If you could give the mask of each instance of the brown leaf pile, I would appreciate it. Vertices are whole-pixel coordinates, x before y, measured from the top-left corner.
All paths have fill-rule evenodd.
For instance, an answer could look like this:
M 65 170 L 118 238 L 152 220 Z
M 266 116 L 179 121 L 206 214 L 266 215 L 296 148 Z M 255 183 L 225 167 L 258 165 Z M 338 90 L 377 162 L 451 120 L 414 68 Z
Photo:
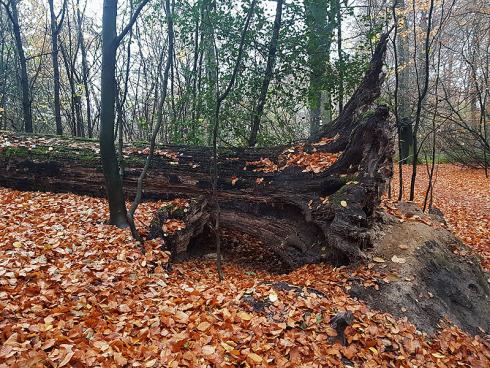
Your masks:
M 164 272 L 168 256 L 157 242 L 148 242 L 146 256 L 141 254 L 127 231 L 104 225 L 107 214 L 104 200 L 65 194 L 25 193 L 0 188 L 0 367 L 234 367 L 384 367 L 489 367 L 489 346 L 480 338 L 472 338 L 453 327 L 446 328 L 432 340 L 419 332 L 405 319 L 397 320 L 387 314 L 373 311 L 344 293 L 350 277 L 363 278 L 368 285 L 376 286 L 377 275 L 368 269 L 335 269 L 326 265 L 309 265 L 285 276 L 272 276 L 260 271 L 251 272 L 232 264 L 225 264 L 226 280 L 219 284 L 213 262 L 193 261 L 175 265 L 171 274 Z M 346 331 L 348 346 L 344 347 L 331 340 L 335 334 L 328 322 L 337 312 L 351 310 L 356 320 Z M 142 204 L 139 222 L 149 222 L 153 213 L 161 204 Z M 276 288 L 272 283 L 281 281 L 299 286 L 299 291 Z M 247 301 L 251 298 L 262 302 L 262 309 Z
M 286 166 L 297 166 L 303 168 L 303 172 L 308 172 L 319 173 L 324 171 L 335 163 L 340 155 L 339 153 L 317 152 L 309 153 L 302 152 L 298 153 L 291 153 L 287 155 L 287 162 Z
M 281 166 L 275 163 L 268 158 L 263 158 L 257 161 L 246 162 L 245 170 L 251 167 L 254 172 L 260 172 L 271 173 L 284 170 L 285 168 L 294 166 L 302 168 L 302 172 L 312 172 L 316 174 L 324 171 L 335 163 L 340 155 L 340 153 L 332 153 L 317 151 L 310 153 L 304 152 L 303 147 L 299 149 L 292 149 L 282 153 L 279 159 L 285 163 Z
M 490 271 L 490 179 L 485 178 L 483 169 L 470 169 L 448 164 L 442 164 L 438 166 L 435 178 L 434 195 L 434 206 L 442 211 L 452 231 L 468 245 L 472 247 L 483 259 L 482 265 Z M 428 176 L 425 166 L 421 165 L 418 170 L 415 203 L 423 204 L 424 197 L 428 184 Z M 408 199 L 411 167 L 406 166 L 403 171 L 404 183 L 404 198 Z M 398 192 L 398 173 L 395 173 L 392 185 L 393 196 L 396 197 Z
M 255 172 L 261 172 L 270 173 L 278 171 L 278 166 L 268 158 L 262 158 L 262 159 L 255 161 L 247 161 L 244 170 L 246 170 L 250 167 Z
M 336 162 L 341 153 L 332 153 L 321 151 L 317 151 L 317 147 L 321 147 L 333 142 L 338 138 L 338 134 L 334 137 L 325 137 L 316 142 L 311 145 L 313 148 L 311 153 L 305 151 L 305 143 L 298 144 L 282 152 L 278 159 L 279 159 L 279 164 L 275 163 L 268 158 L 262 158 L 257 161 L 246 162 L 245 171 L 251 165 L 253 172 L 261 172 L 270 173 L 283 170 L 288 167 L 295 166 L 302 168 L 304 172 L 308 172 L 319 173 L 324 171 Z
M 185 229 L 186 225 L 182 220 L 170 219 L 168 219 L 163 225 L 163 229 L 164 233 L 172 235 L 178 231 Z

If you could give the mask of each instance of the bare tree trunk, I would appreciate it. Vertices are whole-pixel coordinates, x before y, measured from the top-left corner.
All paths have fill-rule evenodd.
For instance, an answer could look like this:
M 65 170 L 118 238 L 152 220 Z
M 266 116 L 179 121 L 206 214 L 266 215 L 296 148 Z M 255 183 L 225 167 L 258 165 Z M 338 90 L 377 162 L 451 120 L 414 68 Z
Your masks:
M 428 203 L 429 205 L 429 211 L 432 206 L 432 197 L 434 182 L 434 174 L 435 170 L 437 134 L 436 124 L 436 120 L 438 112 L 439 100 L 438 95 L 438 91 L 440 75 L 441 53 L 441 44 L 439 43 L 437 58 L 437 65 L 435 87 L 435 94 L 436 98 L 435 103 L 433 110 L 432 121 L 432 143 L 431 166 L 428 172 L 429 183 L 424 198 L 423 206 L 423 210 L 425 213 Z
M 124 175 L 124 170 L 123 163 L 124 165 L 123 155 L 124 133 L 124 123 L 126 119 L 124 105 L 125 105 L 128 93 L 129 82 L 129 78 L 131 63 L 131 52 L 132 32 L 130 29 L 126 57 L 126 66 L 123 84 L 122 95 L 120 92 L 121 87 L 116 85 L 116 106 L 117 116 L 116 125 L 118 140 L 119 169 L 121 177 L 125 176 Z M 133 9 L 133 5 L 131 1 L 130 5 L 131 9 L 131 14 Z
M 260 128 L 260 123 L 266 101 L 266 97 L 273 74 L 273 70 L 276 59 L 277 47 L 281 25 L 282 16 L 283 0 L 277 0 L 276 11 L 272 37 L 270 43 L 267 64 L 261 89 L 257 104 L 253 112 L 252 117 L 251 133 L 247 144 L 252 147 L 256 145 L 257 141 L 257 135 Z
M 48 0 L 50 13 L 51 29 L 51 52 L 53 71 L 54 104 L 55 119 L 56 127 L 56 135 L 63 135 L 63 130 L 61 118 L 60 85 L 60 76 L 58 54 L 58 36 L 61 29 L 66 8 L 66 0 L 63 2 L 63 6 L 61 12 L 61 19 L 59 22 L 54 10 L 54 0 Z
M 91 138 L 93 137 L 93 128 L 91 107 L 90 92 L 88 81 L 89 77 L 87 57 L 87 53 L 85 43 L 83 32 L 83 25 L 84 15 L 82 16 L 80 9 L 80 5 L 79 0 L 77 0 L 77 16 L 78 36 L 78 40 L 82 58 L 81 57 L 82 71 L 82 78 L 84 89 L 86 108 L 86 113 L 87 127 L 88 137 Z
M 117 0 L 104 0 L 102 39 L 102 60 L 101 83 L 101 107 L 100 130 L 100 150 L 110 211 L 110 216 L 109 223 L 121 227 L 127 227 L 127 223 L 126 208 L 125 204 L 121 177 L 119 171 L 118 162 L 114 143 L 115 99 L 115 76 L 116 54 L 117 47 L 116 36 Z
M 401 25 L 397 25 L 398 29 L 395 41 L 397 50 L 398 64 L 397 70 L 399 82 L 399 96 L 404 96 L 398 102 L 398 119 L 397 123 L 399 131 L 399 159 L 402 164 L 408 163 L 413 150 L 412 125 L 410 102 L 409 98 L 411 89 L 409 74 L 408 59 L 408 51 L 407 20 L 404 15 L 398 21 Z M 400 8 L 402 12 L 406 9 L 405 0 L 394 0 L 396 8 Z
M 29 79 L 27 69 L 27 62 L 23 46 L 21 33 L 17 6 L 18 0 L 12 0 L 7 3 L 2 0 L 0 2 L 5 8 L 8 16 L 12 24 L 12 30 L 13 30 L 16 47 L 19 59 L 20 69 L 20 78 L 22 93 L 23 121 L 24 119 L 24 131 L 28 133 L 33 133 L 33 127 L 32 112 Z
M 394 32 L 393 41 L 394 59 L 395 67 L 394 65 L 395 78 L 394 101 L 394 105 L 395 121 L 397 130 L 398 146 L 398 170 L 399 180 L 397 201 L 401 201 L 403 197 L 403 191 L 404 187 L 403 182 L 403 163 L 407 156 L 404 156 L 403 150 L 405 146 L 402 136 L 402 120 L 400 116 L 400 102 L 399 98 L 400 84 L 399 52 L 399 33 L 398 35 L 399 27 L 399 20 L 397 16 L 396 11 L 398 4 L 398 0 L 394 0 L 392 8 L 392 14 L 394 22 Z
M 168 31 L 168 45 L 167 60 L 164 72 L 162 94 L 160 102 L 159 115 L 156 126 L 154 127 L 150 141 L 149 153 L 145 161 L 145 165 L 138 178 L 137 183 L 137 189 L 135 197 L 131 206 L 128 212 L 128 219 L 133 237 L 139 241 L 143 241 L 142 240 L 137 231 L 134 221 L 134 215 L 142 199 L 143 185 L 153 158 L 156 145 L 156 140 L 162 124 L 162 119 L 163 107 L 167 94 L 167 90 L 170 70 L 173 63 L 174 37 L 173 16 L 173 9 L 170 3 L 170 0 L 165 0 L 165 7 Z
M 220 208 L 217 191 L 217 185 L 219 173 L 218 170 L 218 144 L 220 128 L 220 111 L 222 104 L 226 99 L 234 86 L 242 59 L 245 46 L 245 40 L 254 11 L 257 0 L 252 0 L 252 2 L 246 16 L 241 34 L 239 48 L 232 75 L 224 91 L 220 94 L 218 80 L 219 72 L 218 53 L 213 30 L 213 42 L 215 49 L 216 63 L 215 61 L 216 91 L 215 119 L 214 123 L 213 134 L 211 176 L 212 184 L 211 203 L 214 208 L 214 224 L 213 231 L 215 235 L 215 239 L 217 255 L 217 268 L 219 279 L 223 281 L 224 275 L 222 270 L 221 249 L 221 241 L 219 233 L 220 229 Z
M 419 150 L 418 143 L 418 130 L 421 119 L 422 107 L 428 91 L 429 79 L 430 46 L 430 36 L 432 28 L 432 21 L 434 6 L 434 0 L 430 0 L 429 12 L 427 18 L 427 28 L 425 33 L 424 46 L 424 67 L 423 71 L 424 73 L 422 81 L 423 84 L 421 88 L 417 72 L 417 81 L 418 99 L 414 125 L 412 134 L 413 146 L 413 150 L 412 173 L 410 187 L 410 193 L 409 200 L 413 202 L 415 195 L 415 183 L 417 174 L 418 154 Z
M 115 107 L 116 96 L 115 79 L 116 52 L 119 45 L 124 36 L 129 32 L 136 21 L 139 14 L 149 0 L 144 0 L 140 2 L 127 25 L 118 36 L 116 34 L 117 0 L 104 0 L 102 31 L 102 60 L 101 83 L 101 98 L 100 151 L 103 170 L 105 179 L 107 196 L 109 203 L 110 216 L 109 223 L 121 227 L 128 227 L 127 210 L 125 204 L 122 181 L 120 174 L 114 141 Z

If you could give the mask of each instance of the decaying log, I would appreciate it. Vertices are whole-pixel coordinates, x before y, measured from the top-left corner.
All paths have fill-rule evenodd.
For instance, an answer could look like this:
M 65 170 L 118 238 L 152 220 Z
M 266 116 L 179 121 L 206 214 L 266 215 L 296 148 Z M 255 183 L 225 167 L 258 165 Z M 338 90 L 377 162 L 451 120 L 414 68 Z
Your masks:
M 371 230 L 375 211 L 392 169 L 393 140 L 388 107 L 373 105 L 379 94 L 383 76 L 383 64 L 387 41 L 385 34 L 378 45 L 365 77 L 339 117 L 330 125 L 325 127 L 316 139 L 298 143 L 292 146 L 261 149 L 224 149 L 220 152 L 218 185 L 222 227 L 224 232 L 245 234 L 261 243 L 265 251 L 275 257 L 281 270 L 288 271 L 304 264 L 322 261 L 344 264 L 364 256 L 364 249 L 371 245 Z M 104 196 L 103 179 L 96 142 L 65 139 L 61 144 L 59 138 L 24 136 L 3 134 L 4 143 L 0 155 L 0 185 L 25 190 L 39 190 Z M 150 237 L 164 236 L 178 259 L 189 253 L 189 244 L 199 242 L 205 231 L 210 212 L 205 200 L 210 194 L 210 149 L 199 147 L 160 146 L 145 183 L 144 199 L 200 198 L 193 201 L 188 213 L 178 216 L 190 224 L 181 232 L 170 236 L 159 231 L 165 221 L 178 213 L 163 209 L 157 215 L 150 231 Z M 145 155 L 144 148 L 126 147 L 124 184 L 127 195 L 132 198 Z M 318 158 L 324 161 L 316 166 L 306 166 L 307 161 Z M 6 141 L 13 145 L 7 148 Z
M 205 233 L 205 228 L 209 223 L 210 217 L 210 213 L 208 209 L 208 201 L 202 196 L 195 199 L 191 199 L 184 207 L 174 205 L 171 203 L 159 209 L 150 224 L 147 239 L 164 238 L 166 246 L 173 258 L 186 254 L 188 246 L 193 239 Z M 165 230 L 165 225 L 168 220 L 180 220 L 183 228 L 172 231 Z

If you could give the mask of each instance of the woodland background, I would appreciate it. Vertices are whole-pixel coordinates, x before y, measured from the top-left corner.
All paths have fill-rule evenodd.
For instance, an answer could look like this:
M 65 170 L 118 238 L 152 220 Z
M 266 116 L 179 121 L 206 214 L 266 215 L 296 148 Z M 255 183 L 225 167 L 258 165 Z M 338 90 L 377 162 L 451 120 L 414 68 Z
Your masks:
M 211 145 L 216 89 L 222 89 L 232 77 L 246 13 L 252 11 L 250 25 L 244 35 L 243 55 L 234 86 L 221 106 L 220 146 L 273 145 L 289 143 L 313 134 L 336 117 L 363 74 L 381 32 L 395 26 L 392 32 L 387 61 L 387 81 L 380 101 L 389 105 L 396 119 L 400 145 L 398 156 L 402 162 L 435 158 L 439 161 L 453 161 L 487 169 L 489 153 L 488 123 L 489 117 L 489 10 L 485 2 L 472 0 L 352 1 L 329 0 L 281 1 L 175 1 L 170 4 L 174 27 L 175 40 L 170 56 L 167 45 L 166 9 L 162 1 L 149 1 L 118 49 L 116 67 L 116 133 L 118 141 L 147 141 L 158 120 L 162 123 L 156 142 L 174 144 Z M 48 1 L 30 0 L 1 0 L 0 12 L 0 128 L 6 130 L 59 134 L 92 138 L 99 133 L 102 4 L 81 0 Z M 140 3 L 136 1 L 119 1 L 117 28 L 122 29 Z M 164 81 L 164 71 L 167 59 L 172 58 L 168 84 Z

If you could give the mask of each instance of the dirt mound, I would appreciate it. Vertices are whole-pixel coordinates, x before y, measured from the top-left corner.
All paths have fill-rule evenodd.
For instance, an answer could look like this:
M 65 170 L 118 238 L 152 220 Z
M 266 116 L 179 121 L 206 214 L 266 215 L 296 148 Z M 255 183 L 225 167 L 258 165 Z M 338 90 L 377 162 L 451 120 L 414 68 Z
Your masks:
M 361 282 L 354 282 L 350 294 L 363 300 L 376 309 L 386 311 L 398 317 L 406 317 L 421 330 L 433 334 L 445 318 L 471 334 L 484 334 L 490 332 L 490 276 L 483 271 L 478 258 L 464 244 L 445 228 L 439 217 L 424 215 L 414 204 L 400 204 L 392 214 L 383 213 L 380 234 L 371 257 L 373 269 L 383 272 L 386 276 L 377 289 L 364 287 Z

